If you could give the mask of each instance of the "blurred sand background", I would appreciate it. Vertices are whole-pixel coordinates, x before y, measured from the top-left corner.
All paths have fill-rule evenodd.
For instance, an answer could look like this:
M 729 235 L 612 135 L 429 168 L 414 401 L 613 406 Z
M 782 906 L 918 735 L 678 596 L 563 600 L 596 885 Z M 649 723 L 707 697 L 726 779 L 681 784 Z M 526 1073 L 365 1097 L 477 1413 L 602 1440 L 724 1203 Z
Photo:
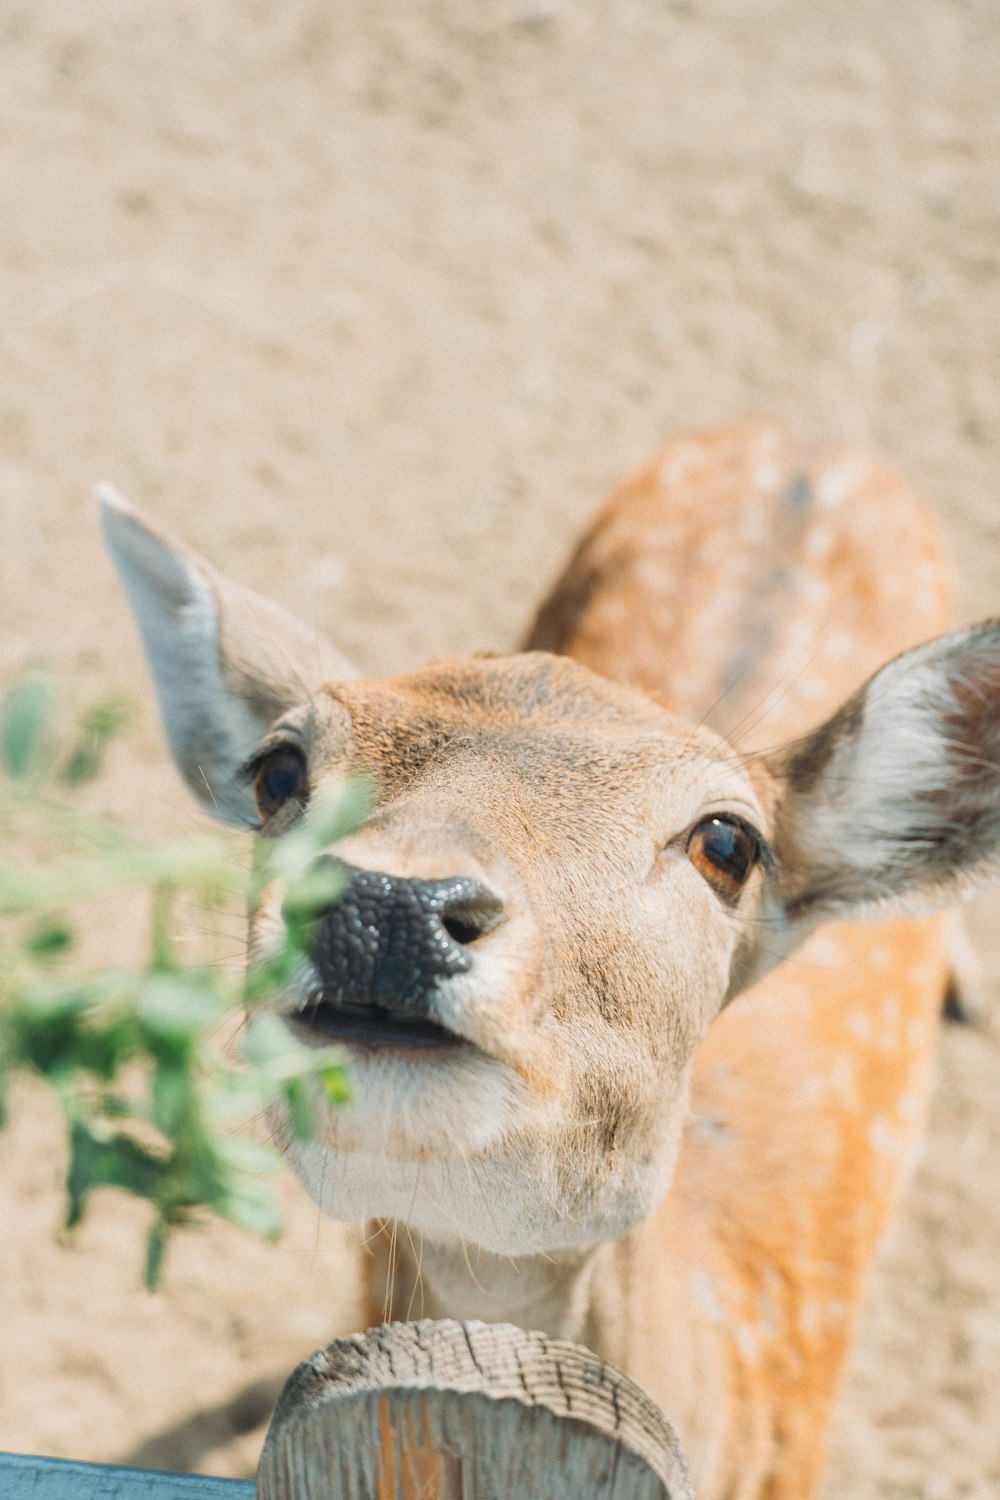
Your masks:
M 365 670 L 404 668 L 445 649 L 509 648 L 602 492 L 682 429 L 771 413 L 809 434 L 846 438 L 890 457 L 946 517 L 959 561 L 964 616 L 1000 610 L 1000 14 L 991 0 L 481 0 L 210 0 L 0 0 L 0 671 L 43 656 L 64 672 L 79 698 L 125 690 L 142 705 L 140 728 L 115 756 L 103 800 L 149 828 L 184 828 L 197 817 L 165 758 L 136 639 L 98 542 L 89 493 L 106 476 L 224 567 L 324 627 Z M 104 1198 L 73 1244 L 58 1242 L 58 1133 L 44 1102 L 24 1089 L 0 1152 L 0 1447 L 83 1458 L 250 1474 L 275 1386 L 299 1358 L 355 1322 L 353 1278 L 341 1238 L 287 1183 L 290 1237 L 270 1248 L 220 1226 L 176 1242 L 162 1295 L 138 1289 L 142 1207 Z M 925 1162 L 878 1268 L 837 1426 L 826 1500 L 946 1500 L 1000 1495 L 1000 1042 L 990 1025 L 944 1034 L 940 1087 Z M 975 912 L 983 952 L 1000 959 L 996 901 Z M 111 915 L 92 941 L 111 954 L 131 940 Z

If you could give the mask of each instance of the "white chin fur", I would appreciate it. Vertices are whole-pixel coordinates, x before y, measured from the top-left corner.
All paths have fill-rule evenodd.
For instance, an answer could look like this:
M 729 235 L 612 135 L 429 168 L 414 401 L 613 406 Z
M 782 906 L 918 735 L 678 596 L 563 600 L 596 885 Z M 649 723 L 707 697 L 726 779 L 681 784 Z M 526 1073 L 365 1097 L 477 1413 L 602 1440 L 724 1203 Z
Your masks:
M 511 1146 L 532 1116 L 542 1137 L 545 1125 L 518 1076 L 477 1052 L 407 1061 L 405 1053 L 352 1055 L 355 1099 L 329 1116 L 321 1140 L 288 1148 L 288 1160 L 308 1193 L 325 1214 L 344 1223 L 397 1217 L 435 1241 L 469 1240 L 497 1253 L 524 1254 L 541 1248 L 552 1232 L 553 1206 L 544 1153 Z
M 468 1059 L 402 1064 L 397 1059 L 368 1061 L 357 1079 L 357 1102 L 331 1114 L 320 1141 L 288 1147 L 288 1161 L 312 1199 L 326 1215 L 341 1222 L 360 1223 L 372 1219 L 399 1219 L 435 1243 L 470 1242 L 496 1254 L 514 1256 L 571 1249 L 600 1240 L 616 1238 L 645 1218 L 667 1190 L 676 1149 L 676 1131 L 643 1163 L 619 1163 L 611 1173 L 606 1162 L 596 1157 L 591 1170 L 568 1176 L 558 1168 L 568 1148 L 549 1102 L 531 1096 L 515 1075 L 489 1059 L 471 1054 Z
M 315 1143 L 289 1148 L 289 1161 L 306 1190 L 324 1213 L 338 1221 L 360 1223 L 372 1219 L 398 1219 L 434 1243 L 471 1243 L 497 1255 L 516 1256 L 573 1249 L 600 1240 L 617 1238 L 647 1215 L 666 1189 L 666 1183 L 640 1174 L 611 1186 L 581 1214 L 576 1192 L 569 1191 L 536 1149 L 509 1147 L 486 1159 L 398 1161 L 367 1150 L 345 1151 Z
M 447 1051 L 414 1051 L 353 1047 L 348 1049 L 352 1101 L 332 1114 L 324 1134 L 330 1145 L 339 1150 L 360 1150 L 378 1156 L 416 1161 L 469 1158 L 495 1144 L 512 1126 L 525 1089 L 514 1073 L 471 1047 Z

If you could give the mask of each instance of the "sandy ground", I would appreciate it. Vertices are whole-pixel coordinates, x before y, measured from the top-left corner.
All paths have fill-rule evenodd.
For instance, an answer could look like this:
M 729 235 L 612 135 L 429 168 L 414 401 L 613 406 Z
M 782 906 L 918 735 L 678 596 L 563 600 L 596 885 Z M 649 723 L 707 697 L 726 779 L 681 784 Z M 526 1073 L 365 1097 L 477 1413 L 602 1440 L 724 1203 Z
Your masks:
M 195 814 L 164 758 L 137 645 L 98 543 L 88 494 L 107 475 L 220 563 L 320 624 L 367 670 L 411 665 L 440 650 L 510 646 L 587 512 L 610 484 L 680 429 L 761 413 L 876 448 L 897 462 L 948 520 L 960 566 L 965 616 L 1000 609 L 1000 21 L 993 0 L 753 0 L 429 0 L 410 7 L 387 0 L 172 0 L 4 0 L 0 7 L 0 670 L 44 654 L 69 676 L 79 697 L 126 689 L 143 705 L 140 732 L 115 760 L 106 800 L 151 828 L 185 827 Z M 218 1226 L 177 1244 L 161 1296 L 138 1290 L 139 1207 L 106 1199 L 73 1244 L 57 1242 L 59 1138 L 43 1101 L 25 1090 L 0 1149 L 0 1447 L 248 1474 L 276 1382 L 313 1347 L 354 1323 L 353 1282 L 340 1236 L 287 1185 L 290 1237 L 275 1249 Z M 945 1035 L 939 1094 L 925 1160 L 875 1279 L 839 1420 L 825 1500 L 943 1500 L 1000 1495 L 1000 1042 L 991 1025 Z M 996 903 L 975 913 L 985 954 L 1000 958 Z M 109 919 L 93 941 L 111 953 L 126 937 Z

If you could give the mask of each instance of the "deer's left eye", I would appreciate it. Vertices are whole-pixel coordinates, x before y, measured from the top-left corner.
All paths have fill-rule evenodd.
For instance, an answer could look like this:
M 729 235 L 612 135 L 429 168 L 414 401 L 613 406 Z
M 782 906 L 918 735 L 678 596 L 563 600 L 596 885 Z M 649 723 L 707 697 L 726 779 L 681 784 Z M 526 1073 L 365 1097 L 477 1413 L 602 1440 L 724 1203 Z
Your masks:
M 272 816 L 290 800 L 305 804 L 308 797 L 308 778 L 305 758 L 300 750 L 292 746 L 281 746 L 264 754 L 253 768 L 252 779 L 253 790 L 259 811 L 265 819 Z
M 751 827 L 738 819 L 723 814 L 703 819 L 690 833 L 687 844 L 688 857 L 695 868 L 726 903 L 734 906 L 761 855 L 760 838 Z

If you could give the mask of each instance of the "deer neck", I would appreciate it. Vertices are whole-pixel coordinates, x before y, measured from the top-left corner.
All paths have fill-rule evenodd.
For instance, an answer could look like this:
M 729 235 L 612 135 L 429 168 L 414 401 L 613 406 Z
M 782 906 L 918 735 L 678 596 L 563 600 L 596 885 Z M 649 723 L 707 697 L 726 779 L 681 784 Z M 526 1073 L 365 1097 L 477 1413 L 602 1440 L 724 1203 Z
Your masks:
M 510 1323 L 588 1345 L 608 1359 L 622 1361 L 627 1344 L 629 1296 L 634 1257 L 629 1239 L 572 1250 L 518 1257 L 499 1256 L 472 1245 L 430 1240 L 398 1223 L 390 1221 L 372 1243 L 373 1260 L 370 1281 L 370 1310 L 373 1321 L 444 1317 Z
M 729 1418 L 723 1328 L 704 1319 L 690 1290 L 689 1258 L 682 1247 L 668 1244 L 654 1221 L 617 1240 L 570 1251 L 511 1258 L 498 1256 L 469 1245 L 428 1240 L 398 1222 L 387 1222 L 370 1241 L 369 1323 L 426 1318 L 506 1322 L 585 1345 L 639 1381 L 662 1406 L 681 1437 L 689 1466 L 707 1500 L 719 1495 L 719 1465 Z M 659 1215 L 670 1216 L 666 1204 Z

